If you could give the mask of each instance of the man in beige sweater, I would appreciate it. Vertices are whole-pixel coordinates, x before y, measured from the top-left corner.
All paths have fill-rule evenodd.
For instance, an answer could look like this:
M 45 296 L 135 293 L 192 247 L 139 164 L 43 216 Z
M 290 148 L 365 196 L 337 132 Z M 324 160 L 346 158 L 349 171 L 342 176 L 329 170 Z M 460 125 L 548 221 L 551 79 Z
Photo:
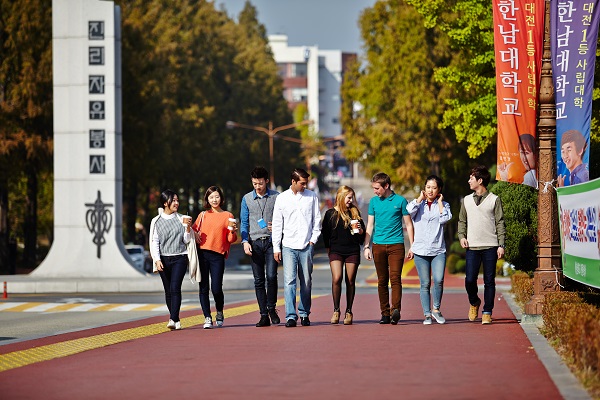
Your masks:
M 503 211 L 500 198 L 487 190 L 491 177 L 486 167 L 482 166 L 472 168 L 468 182 L 473 193 L 463 198 L 459 215 L 458 234 L 461 246 L 466 249 L 466 266 L 465 287 L 468 295 L 470 306 L 468 314 L 469 321 L 474 321 L 478 316 L 481 300 L 478 296 L 478 289 L 477 282 L 480 266 L 483 262 L 484 296 L 484 303 L 482 315 L 482 324 L 491 324 L 495 293 L 496 261 L 504 256 L 505 230 Z

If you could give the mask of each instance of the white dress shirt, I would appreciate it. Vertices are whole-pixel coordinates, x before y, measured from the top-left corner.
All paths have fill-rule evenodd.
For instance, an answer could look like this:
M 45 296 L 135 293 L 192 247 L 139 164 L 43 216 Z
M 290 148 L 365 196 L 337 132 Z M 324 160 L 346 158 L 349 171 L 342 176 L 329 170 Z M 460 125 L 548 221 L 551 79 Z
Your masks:
M 274 206 L 272 228 L 272 233 L 273 249 L 274 253 L 280 253 L 282 246 L 297 250 L 302 250 L 310 243 L 316 243 L 321 231 L 321 219 L 319 201 L 318 197 L 313 191 L 306 189 L 302 192 L 295 193 L 289 189 L 278 195 Z

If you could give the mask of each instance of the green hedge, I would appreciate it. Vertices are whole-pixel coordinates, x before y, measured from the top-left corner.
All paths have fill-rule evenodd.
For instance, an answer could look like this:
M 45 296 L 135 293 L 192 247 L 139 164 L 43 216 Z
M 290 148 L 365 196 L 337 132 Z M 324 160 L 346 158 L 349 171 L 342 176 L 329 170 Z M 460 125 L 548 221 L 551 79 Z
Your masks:
M 505 255 L 505 260 L 514 265 L 516 269 L 524 271 L 531 271 L 535 270 L 537 263 L 537 190 L 525 185 L 502 182 L 498 182 L 491 186 L 489 190 L 500 197 L 503 206 L 506 230 Z

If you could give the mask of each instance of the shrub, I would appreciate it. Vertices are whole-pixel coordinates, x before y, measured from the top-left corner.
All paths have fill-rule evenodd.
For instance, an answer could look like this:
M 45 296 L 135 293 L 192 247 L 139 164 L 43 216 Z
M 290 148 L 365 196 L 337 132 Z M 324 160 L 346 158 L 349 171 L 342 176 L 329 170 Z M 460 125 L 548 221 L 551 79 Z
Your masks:
M 532 271 L 536 268 L 537 264 L 536 256 L 537 252 L 536 246 L 537 242 L 537 191 L 527 185 L 515 184 L 500 181 L 490 187 L 490 191 L 499 196 L 502 202 L 506 229 L 505 252 L 505 259 L 519 270 L 528 271 Z
M 511 291 L 514 294 L 516 303 L 522 307 L 530 300 L 534 293 L 533 278 L 530 277 L 530 275 L 522 271 L 516 271 L 511 277 L 511 282 L 512 286 Z
M 584 302 L 580 294 L 571 292 L 548 293 L 544 297 L 542 314 L 544 323 L 543 333 L 549 340 L 578 376 L 581 382 L 596 396 L 600 394 L 600 320 L 598 320 L 599 310 L 596 306 Z
M 453 253 L 449 253 L 447 256 L 446 262 L 446 266 L 448 273 L 452 274 L 456 273 L 456 263 L 462 258 L 457 254 Z
M 463 257 L 466 255 L 466 249 L 465 249 L 460 245 L 460 241 L 456 240 L 450 245 L 449 252 L 452 253 L 457 254 Z
M 458 260 L 455 265 L 455 272 L 453 273 L 464 273 L 466 268 L 466 260 L 461 258 L 461 259 Z

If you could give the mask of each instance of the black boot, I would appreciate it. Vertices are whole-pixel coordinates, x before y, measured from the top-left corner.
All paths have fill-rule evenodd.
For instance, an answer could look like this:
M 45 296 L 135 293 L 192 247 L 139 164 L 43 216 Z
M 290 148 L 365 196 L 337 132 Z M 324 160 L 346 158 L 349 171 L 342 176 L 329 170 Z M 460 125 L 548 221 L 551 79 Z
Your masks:
M 270 326 L 271 324 L 268 316 L 266 315 L 261 315 L 261 317 L 258 323 L 256 323 L 256 327 L 261 327 Z
M 273 309 L 269 309 L 268 312 L 270 316 L 271 320 L 271 323 L 276 325 L 280 323 L 280 317 L 279 317 L 276 309 L 274 307 Z

